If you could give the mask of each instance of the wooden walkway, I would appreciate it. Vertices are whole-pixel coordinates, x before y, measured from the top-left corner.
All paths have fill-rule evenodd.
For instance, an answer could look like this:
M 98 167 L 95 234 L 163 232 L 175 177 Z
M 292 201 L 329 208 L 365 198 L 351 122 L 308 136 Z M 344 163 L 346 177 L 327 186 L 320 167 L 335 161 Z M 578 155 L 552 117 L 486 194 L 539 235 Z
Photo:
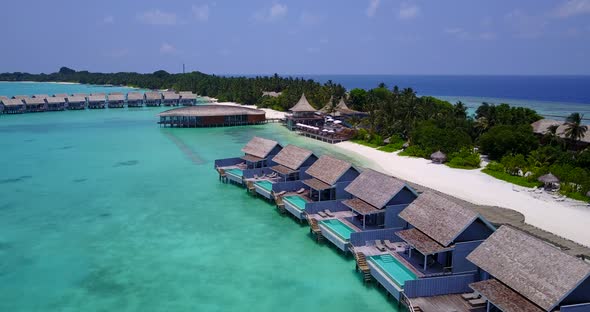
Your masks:
M 472 309 L 468 302 L 462 298 L 460 294 L 455 294 L 451 295 L 447 295 L 428 297 L 421 297 L 409 299 L 414 307 L 419 307 L 421 311 L 428 312 L 449 312 L 453 311 L 460 312 L 474 312 L 485 311 L 485 307 L 482 309 Z

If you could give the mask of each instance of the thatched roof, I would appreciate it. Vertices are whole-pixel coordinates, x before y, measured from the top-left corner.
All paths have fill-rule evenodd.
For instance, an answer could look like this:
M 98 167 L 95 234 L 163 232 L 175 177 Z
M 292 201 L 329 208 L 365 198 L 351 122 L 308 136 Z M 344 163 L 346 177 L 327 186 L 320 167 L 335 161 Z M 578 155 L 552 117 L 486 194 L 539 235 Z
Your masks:
M 351 168 L 352 165 L 348 162 L 327 155 L 323 155 L 311 166 L 306 171 L 306 173 L 319 180 L 329 185 L 335 185 L 339 178 L 346 173 L 347 170 Z
M 167 110 L 159 114 L 158 116 L 198 116 L 202 117 L 209 116 L 221 116 L 244 115 L 265 115 L 265 111 L 240 106 L 220 105 L 198 105 L 200 106 L 183 107 Z
M 197 95 L 192 93 L 181 93 L 180 95 L 181 99 L 184 99 L 193 100 L 197 99 Z
M 47 94 L 36 94 L 32 96 L 35 98 L 39 98 L 44 99 L 49 97 L 49 95 Z
M 106 101 L 105 95 L 91 95 L 88 97 L 88 101 L 91 102 L 102 102 Z
M 342 201 L 342 203 L 351 209 L 358 213 L 362 215 L 367 215 L 384 212 L 384 210 L 378 209 L 374 206 L 358 198 L 352 198 L 354 199 L 350 199 Z
M 443 246 L 431 238 L 427 235 L 415 228 L 411 228 L 413 229 L 409 229 L 396 232 L 396 235 L 406 242 L 414 248 L 424 255 L 429 255 L 439 253 L 450 248 Z
M 548 119 L 542 119 L 537 121 L 536 121 L 531 124 L 534 133 L 540 134 L 544 134 L 548 132 L 548 129 L 552 126 L 558 126 L 564 123 L 556 120 Z
M 133 101 L 143 100 L 144 99 L 144 95 L 143 93 L 135 92 L 131 92 L 127 94 L 127 99 Z
M 347 105 L 344 100 L 344 98 L 341 98 L 339 102 L 334 109 L 338 112 L 345 115 L 350 115 L 360 113 L 360 112 L 350 109 Z
M 431 191 L 426 191 L 418 196 L 410 205 L 400 212 L 399 217 L 400 217 L 439 243 L 444 246 L 448 246 L 470 225 L 474 222 L 479 215 L 471 209 L 464 207 L 441 196 Z
M 483 296 L 504 312 L 543 312 L 543 310 L 527 299 L 495 279 L 490 279 L 470 284 L 469 286 L 475 291 Z
M 590 276 L 590 265 L 581 260 L 567 254 L 541 240 L 508 226 L 502 226 L 471 253 L 467 257 L 467 259 L 496 278 L 504 284 L 549 312 L 584 280 Z
M 442 152 L 440 150 L 434 153 L 429 157 L 433 160 L 442 161 L 446 160 L 446 155 Z
M 88 97 L 88 94 L 82 93 L 75 93 L 71 95 L 73 96 L 86 97 L 84 98 Z
M 25 95 L 16 95 L 11 98 L 16 99 L 26 99 L 30 97 L 26 95 Z
M 312 179 L 303 180 L 303 183 L 312 188 L 316 190 L 324 190 L 332 188 L 332 185 L 326 183 L 320 180 L 315 178 L 310 178 Z
M 65 98 L 63 97 L 50 97 L 46 98 L 47 103 L 52 104 L 60 104 L 65 103 Z
M 334 108 L 333 103 L 333 96 L 331 96 L 329 100 L 319 111 L 320 112 L 326 114 L 328 114 L 332 112 Z
M 381 209 L 385 207 L 387 203 L 405 187 L 408 187 L 404 182 L 394 177 L 369 169 L 365 170 L 346 187 L 345 190 L 352 195 L 363 200 L 376 208 Z
M 158 92 L 146 92 L 145 95 L 146 100 L 160 100 L 161 98 L 161 94 Z
M 253 137 L 246 145 L 241 151 L 247 154 L 262 158 L 266 158 L 268 155 L 279 143 L 275 141 L 259 137 Z
M 175 93 L 171 92 L 167 92 L 163 93 L 164 100 L 176 100 L 180 99 L 180 94 Z
M 289 109 L 289 111 L 296 112 L 316 112 L 316 109 L 312 107 L 308 101 L 307 100 L 304 94 L 303 93 L 300 99 L 296 105 Z
M 2 102 L 5 106 L 19 106 L 24 105 L 24 103 L 22 99 L 3 99 Z
M 123 101 L 125 100 L 125 96 L 121 94 L 109 94 L 108 96 L 108 100 L 111 101 Z
M 109 92 L 109 97 L 112 95 L 126 95 L 122 92 L 111 92 L 110 94 Z
M 9 99 L 9 97 L 5 96 L 1 96 L 0 94 L 0 101 Z
M 54 94 L 53 97 L 61 97 L 65 98 L 69 97 L 69 95 L 64 93 L 60 93 L 62 94 Z
M 247 154 L 243 156 L 242 155 L 241 159 L 246 160 L 248 162 L 259 162 L 263 160 L 264 160 L 264 158 L 258 157 L 251 155 Z
M 551 173 L 549 173 L 539 177 L 538 180 L 539 181 L 543 183 L 559 183 L 559 179 Z
M 283 93 L 281 92 L 267 91 L 263 91 L 263 96 L 276 97 L 280 96 Z
M 272 160 L 277 163 L 293 170 L 298 170 L 300 167 L 313 153 L 312 151 L 305 149 L 299 147 L 294 145 L 286 145 Z
M 67 98 L 67 99 L 69 103 L 79 103 L 86 102 L 86 98 L 82 96 L 71 96 Z
M 38 105 L 45 104 L 45 99 L 43 98 L 25 98 L 24 101 L 26 105 Z
M 106 97 L 106 93 L 102 92 L 97 92 L 99 93 L 91 93 L 90 96 L 101 96 Z
M 271 167 L 272 170 L 279 173 L 283 175 L 288 175 L 296 172 L 298 171 L 289 168 L 282 165 L 276 165 Z

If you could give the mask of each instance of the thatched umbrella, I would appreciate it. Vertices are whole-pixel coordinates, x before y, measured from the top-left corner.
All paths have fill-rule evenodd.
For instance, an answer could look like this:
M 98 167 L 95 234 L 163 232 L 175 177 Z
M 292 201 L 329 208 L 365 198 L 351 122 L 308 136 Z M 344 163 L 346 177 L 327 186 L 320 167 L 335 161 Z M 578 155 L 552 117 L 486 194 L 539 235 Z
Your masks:
M 590 197 L 590 192 L 589 190 L 586 194 L 587 197 Z
M 431 154 L 431 160 L 436 163 L 442 163 L 447 160 L 445 159 L 447 158 L 445 154 L 439 150 L 440 151 L 434 152 L 436 153 Z
M 559 179 L 551 173 L 548 173 L 538 178 L 538 181 L 544 183 L 545 187 L 551 187 L 559 183 Z

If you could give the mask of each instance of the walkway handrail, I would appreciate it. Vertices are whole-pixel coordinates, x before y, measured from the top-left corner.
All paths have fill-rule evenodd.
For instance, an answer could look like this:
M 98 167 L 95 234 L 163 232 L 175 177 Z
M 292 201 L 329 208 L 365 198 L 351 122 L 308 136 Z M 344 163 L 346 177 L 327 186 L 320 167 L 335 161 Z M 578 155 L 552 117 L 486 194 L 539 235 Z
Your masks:
M 401 302 L 406 304 L 407 308 L 408 308 L 409 312 L 415 312 L 415 310 L 410 300 L 405 294 L 404 292 L 401 292 Z

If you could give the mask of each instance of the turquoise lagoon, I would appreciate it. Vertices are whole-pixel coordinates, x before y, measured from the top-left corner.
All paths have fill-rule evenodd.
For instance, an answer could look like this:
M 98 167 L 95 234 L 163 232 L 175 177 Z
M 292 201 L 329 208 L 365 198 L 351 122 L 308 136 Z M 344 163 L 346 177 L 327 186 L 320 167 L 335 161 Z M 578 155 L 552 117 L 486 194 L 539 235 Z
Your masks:
M 354 259 L 340 256 L 335 249 L 315 243 L 308 235 L 308 229 L 277 213 L 273 206 L 263 200 L 248 196 L 244 189 L 219 182 L 213 164 L 214 159 L 241 155 L 240 149 L 254 134 L 305 146 L 321 154 L 334 152 L 338 157 L 346 157 L 329 145 L 298 137 L 276 124 L 246 127 L 195 129 L 167 129 L 158 127 L 156 115 L 162 108 L 89 110 L 0 116 L 0 252 L 0 311 L 232 311 L 239 310 L 274 311 L 305 311 L 319 308 L 323 311 L 370 311 L 397 310 L 397 304 L 386 298 L 384 292 L 363 285 L 361 277 L 354 272 Z

